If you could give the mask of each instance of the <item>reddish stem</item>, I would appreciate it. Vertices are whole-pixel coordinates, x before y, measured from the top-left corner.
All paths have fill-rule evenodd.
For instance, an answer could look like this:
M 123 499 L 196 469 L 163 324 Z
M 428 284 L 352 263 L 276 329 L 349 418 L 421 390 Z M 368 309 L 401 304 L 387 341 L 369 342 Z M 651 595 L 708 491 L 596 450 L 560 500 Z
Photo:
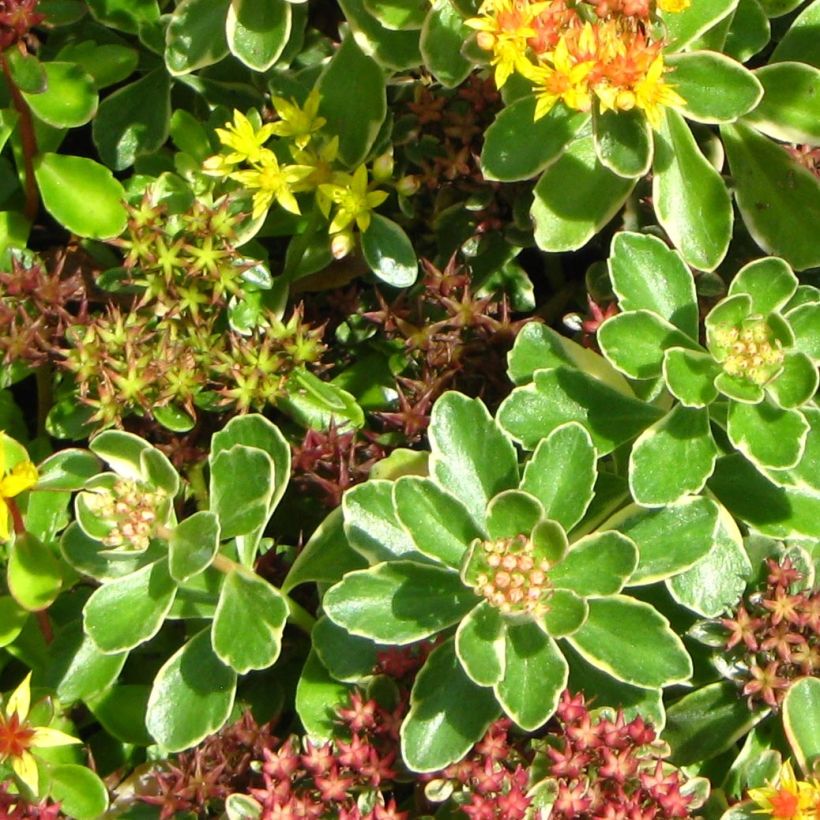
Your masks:
M 0 66 L 5 77 L 14 106 L 20 117 L 20 133 L 24 167 L 26 199 L 24 209 L 24 216 L 32 223 L 36 217 L 39 209 L 39 198 L 34 171 L 33 161 L 38 152 L 36 139 L 31 111 L 20 90 L 14 81 L 5 54 L 0 53 Z
M 25 524 L 20 511 L 15 501 L 11 498 L 6 498 L 4 499 L 12 519 L 15 534 L 19 536 L 25 534 L 26 532 Z

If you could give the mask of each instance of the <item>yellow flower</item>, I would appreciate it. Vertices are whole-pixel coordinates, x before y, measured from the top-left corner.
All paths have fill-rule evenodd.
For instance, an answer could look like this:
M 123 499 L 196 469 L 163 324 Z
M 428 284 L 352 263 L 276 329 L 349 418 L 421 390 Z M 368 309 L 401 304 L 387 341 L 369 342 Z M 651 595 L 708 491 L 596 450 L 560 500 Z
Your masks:
M 678 107 L 685 106 L 686 101 L 668 84 L 662 78 L 664 67 L 662 55 L 659 54 L 651 64 L 645 76 L 636 82 L 634 86 L 634 105 L 643 110 L 652 128 L 657 130 L 660 126 L 664 107 Z
M 669 13 L 678 13 L 687 9 L 691 4 L 691 0 L 658 0 L 657 5 L 659 10 Z
M 262 126 L 257 130 L 247 117 L 239 111 L 235 109 L 233 123 L 225 123 L 225 128 L 217 128 L 216 133 L 223 145 L 234 150 L 226 155 L 219 155 L 206 159 L 204 165 L 204 172 L 211 175 L 221 175 L 230 170 L 233 166 L 246 161 L 253 163 L 259 163 L 267 150 L 263 146 L 273 133 L 273 124 L 267 124 Z
M 818 799 L 815 788 L 808 782 L 797 780 L 790 761 L 786 760 L 774 780 L 764 787 L 749 790 L 749 797 L 761 808 L 754 810 L 755 814 L 766 814 L 773 820 L 810 820 L 814 814 L 814 808 Z
M 558 101 L 562 100 L 570 108 L 581 111 L 588 111 L 591 106 L 591 94 L 588 86 L 587 77 L 595 65 L 593 61 L 574 63 L 569 53 L 566 41 L 562 36 L 551 56 L 552 65 L 544 64 L 537 66 L 530 65 L 526 70 L 525 76 L 536 85 L 537 102 L 534 117 L 536 121 L 546 115 Z
M 318 90 L 313 89 L 306 99 L 304 107 L 300 108 L 294 100 L 288 101 L 281 97 L 273 96 L 272 100 L 280 120 L 271 125 L 271 133 L 281 137 L 292 137 L 298 149 L 304 149 L 310 141 L 312 133 L 320 129 L 326 122 L 325 118 L 318 116 L 318 111 L 320 100 Z
M 292 192 L 294 186 L 314 171 L 312 167 L 299 165 L 281 165 L 273 152 L 263 148 L 264 152 L 257 161 L 257 167 L 253 169 L 233 172 L 229 176 L 251 190 L 255 190 L 253 197 L 253 219 L 258 218 L 268 210 L 274 200 L 286 210 L 294 214 L 300 214 L 299 206 Z
M 0 540 L 8 540 L 10 536 L 10 528 L 9 523 L 10 513 L 8 500 L 29 489 L 38 481 L 38 475 L 36 468 L 31 461 L 25 460 L 18 463 L 7 473 L 6 468 L 5 434 L 0 431 Z
M 38 790 L 38 771 L 36 761 L 30 750 L 80 743 L 80 741 L 58 730 L 46 727 L 33 727 L 28 720 L 30 705 L 30 672 L 9 698 L 4 710 L 0 715 L 0 764 L 10 760 L 12 769 L 19 780 L 36 794 Z
M 319 185 L 320 192 L 338 206 L 329 230 L 332 235 L 342 231 L 355 221 L 360 231 L 365 232 L 371 223 L 371 211 L 386 200 L 388 193 L 378 190 L 368 192 L 368 174 L 365 165 L 360 165 L 352 175 L 339 174 L 335 183 Z

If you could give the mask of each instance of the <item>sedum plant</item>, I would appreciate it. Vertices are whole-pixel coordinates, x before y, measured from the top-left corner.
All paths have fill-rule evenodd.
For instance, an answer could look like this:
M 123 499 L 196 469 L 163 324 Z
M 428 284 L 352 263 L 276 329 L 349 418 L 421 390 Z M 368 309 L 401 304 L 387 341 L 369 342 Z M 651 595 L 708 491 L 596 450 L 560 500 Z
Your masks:
M 429 475 L 370 481 L 347 492 L 343 501 L 344 533 L 354 551 L 367 558 L 371 566 L 347 572 L 324 596 L 323 607 L 331 622 L 345 631 L 318 629 L 314 636 L 315 651 L 333 667 L 338 652 L 329 643 L 357 636 L 379 644 L 403 645 L 429 638 L 438 642 L 418 675 L 411 697 L 411 708 L 402 726 L 402 752 L 410 768 L 427 772 L 459 759 L 502 710 L 522 729 L 533 730 L 548 721 L 568 680 L 589 694 L 639 707 L 662 717 L 659 696 L 662 687 L 689 679 L 691 660 L 666 619 L 632 589 L 686 571 L 711 550 L 718 527 L 719 506 L 707 499 L 692 497 L 662 512 L 624 505 L 626 498 L 616 477 L 597 468 L 598 453 L 589 434 L 576 422 L 558 425 L 536 445 L 521 469 L 515 444 L 479 402 L 451 392 L 439 398 L 431 415 Z

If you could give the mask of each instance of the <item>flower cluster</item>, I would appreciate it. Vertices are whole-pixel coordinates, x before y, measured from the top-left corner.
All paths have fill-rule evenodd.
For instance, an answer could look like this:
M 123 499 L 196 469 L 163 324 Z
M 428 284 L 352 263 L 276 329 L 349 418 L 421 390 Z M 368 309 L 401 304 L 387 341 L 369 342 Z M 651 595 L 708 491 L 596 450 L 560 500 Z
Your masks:
M 426 793 L 428 799 L 440 801 L 448 798 L 459 807 L 462 813 L 473 820 L 523 820 L 532 802 L 527 795 L 529 776 L 527 769 L 528 759 L 509 737 L 510 721 L 504 717 L 493 723 L 482 738 L 464 759 L 433 775 L 423 776 L 428 782 Z
M 556 714 L 560 729 L 546 736 L 542 742 L 549 773 L 556 780 L 557 792 L 550 817 L 556 820 L 569 820 L 580 817 L 628 818 L 632 820 L 660 820 L 689 817 L 693 798 L 686 791 L 679 771 L 663 762 L 661 751 L 653 745 L 656 739 L 655 729 L 640 717 L 627 722 L 620 710 L 613 721 L 605 717 L 592 718 L 582 693 L 573 696 L 566 690 L 562 695 Z
M 808 781 L 797 780 L 791 763 L 788 759 L 781 768 L 776 778 L 765 786 L 749 790 L 749 797 L 759 808 L 755 813 L 766 814 L 774 820 L 813 820 L 820 815 L 820 779 L 812 778 Z
M 4 0 L 0 5 L 0 52 L 11 46 L 20 43 L 24 43 L 31 37 L 30 30 L 44 21 L 47 17 L 38 11 L 39 0 Z
M 766 384 L 782 367 L 785 355 L 780 342 L 765 320 L 752 318 L 740 326 L 722 326 L 715 329 L 713 335 L 717 357 L 721 360 L 723 370 L 730 376 L 746 379 L 759 386 Z
M 725 645 L 732 662 L 729 672 L 741 683 L 750 708 L 761 702 L 773 708 L 778 708 L 791 682 L 798 677 L 820 675 L 820 589 L 800 589 L 803 574 L 794 567 L 790 558 L 779 561 L 767 559 L 768 572 L 764 588 L 741 601 L 731 618 L 722 619 L 721 623 L 729 633 Z
M 126 286 L 138 291 L 128 311 L 111 304 L 106 310 L 68 328 L 64 366 L 74 374 L 82 400 L 94 409 L 93 419 L 105 426 L 118 423 L 130 413 L 151 418 L 159 408 L 175 408 L 195 419 L 197 408 L 219 409 L 233 407 L 241 413 L 273 403 L 284 394 L 288 375 L 296 368 L 318 361 L 322 353 L 321 332 L 305 326 L 298 308 L 285 323 L 273 311 L 260 306 L 248 328 L 225 327 L 228 310 L 243 295 L 269 287 L 270 275 L 258 261 L 242 257 L 232 245 L 239 216 L 226 198 L 212 205 L 197 200 L 185 213 L 169 213 L 165 205 L 154 202 L 150 190 L 139 204 L 131 208 L 126 237 L 116 243 L 125 251 Z
M 664 79 L 663 40 L 653 39 L 649 25 L 653 10 L 648 0 L 607 0 L 573 3 L 561 0 L 485 0 L 480 9 L 480 16 L 468 19 L 466 24 L 477 31 L 477 45 L 492 54 L 491 63 L 495 68 L 495 80 L 500 89 L 515 71 L 532 82 L 537 96 L 535 119 L 543 118 L 559 100 L 572 109 L 589 112 L 596 101 L 600 111 L 623 111 L 641 109 L 654 129 L 659 127 L 664 107 L 686 105 L 684 101 Z M 658 3 L 662 10 L 672 12 L 687 7 L 686 0 Z
M 273 102 L 279 119 L 269 123 L 254 122 L 239 111 L 234 111 L 234 120 L 215 132 L 228 152 L 207 158 L 204 165 L 205 174 L 232 179 L 253 195 L 253 218 L 262 218 L 274 203 L 295 216 L 302 213 L 296 194 L 312 193 L 321 214 L 328 220 L 334 256 L 341 259 L 355 247 L 353 230 L 366 231 L 370 225 L 372 212 L 388 198 L 388 192 L 377 188 L 364 163 L 350 172 L 341 169 L 338 161 L 339 137 L 328 137 L 321 132 L 326 120 L 318 114 L 320 98 L 315 88 L 301 107 L 295 101 L 273 96 Z M 388 167 L 387 173 L 376 173 L 375 162 L 373 176 L 382 181 L 389 179 L 392 168 Z M 271 147 L 267 145 L 273 136 L 278 138 Z
M 283 741 L 273 735 L 270 724 L 259 726 L 249 713 L 193 750 L 180 754 L 136 783 L 138 800 L 161 808 L 160 817 L 164 820 L 184 811 L 202 812 L 223 802 L 229 794 L 242 793 L 252 796 L 259 806 L 259 816 L 265 820 L 276 817 L 335 817 L 341 820 L 404 820 L 409 814 L 397 809 L 395 799 L 390 796 L 396 774 L 394 767 L 398 748 L 398 729 L 406 706 L 402 703 L 392 713 L 353 691 L 348 706 L 338 709 L 340 728 L 347 738 L 315 745 L 306 740 L 302 749 L 297 738 L 290 737 Z
M 6 782 L 0 782 L 0 816 L 6 820 L 56 820 L 64 816 L 60 810 L 60 805 L 47 798 L 37 803 L 31 803 L 25 800 L 21 795 L 10 792 L 11 783 Z

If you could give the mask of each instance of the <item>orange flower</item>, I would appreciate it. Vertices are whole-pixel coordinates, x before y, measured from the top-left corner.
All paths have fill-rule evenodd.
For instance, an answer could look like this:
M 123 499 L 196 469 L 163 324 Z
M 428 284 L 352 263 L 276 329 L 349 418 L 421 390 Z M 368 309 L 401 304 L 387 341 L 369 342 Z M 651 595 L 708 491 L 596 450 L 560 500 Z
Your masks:
M 755 810 L 755 814 L 767 814 L 774 820 L 809 820 L 814 813 L 813 809 L 817 804 L 818 795 L 811 783 L 797 780 L 790 761 L 788 759 L 782 766 L 774 781 L 764 787 L 749 790 L 749 796 L 760 808 Z

